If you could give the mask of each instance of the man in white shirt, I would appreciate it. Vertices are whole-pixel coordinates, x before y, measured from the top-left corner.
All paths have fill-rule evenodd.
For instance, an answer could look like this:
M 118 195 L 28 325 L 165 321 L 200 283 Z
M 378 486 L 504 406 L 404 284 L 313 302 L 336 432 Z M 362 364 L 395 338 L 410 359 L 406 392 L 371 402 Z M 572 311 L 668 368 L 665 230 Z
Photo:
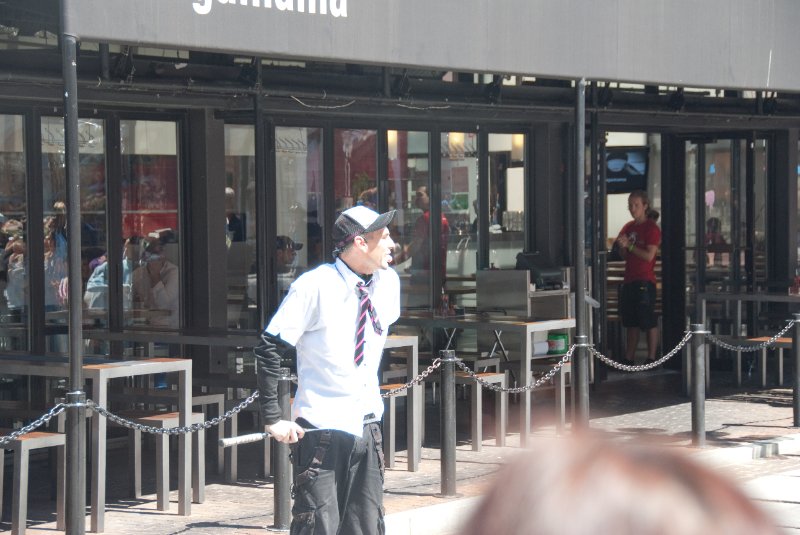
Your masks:
M 398 275 L 389 266 L 395 245 L 387 228 L 396 212 L 380 214 L 363 205 L 345 210 L 336 220 L 332 235 L 335 246 L 333 263 L 322 265 L 304 274 L 293 282 L 286 297 L 261 336 L 261 341 L 254 351 L 256 357 L 261 409 L 270 434 L 279 441 L 293 444 L 295 475 L 292 533 L 367 535 L 384 533 L 382 488 L 384 466 L 380 423 L 383 411 L 379 388 L 378 371 L 388 326 L 396 321 L 400 313 L 400 287 Z M 277 399 L 277 381 L 281 359 L 296 353 L 298 385 L 292 408 L 292 421 L 281 420 Z

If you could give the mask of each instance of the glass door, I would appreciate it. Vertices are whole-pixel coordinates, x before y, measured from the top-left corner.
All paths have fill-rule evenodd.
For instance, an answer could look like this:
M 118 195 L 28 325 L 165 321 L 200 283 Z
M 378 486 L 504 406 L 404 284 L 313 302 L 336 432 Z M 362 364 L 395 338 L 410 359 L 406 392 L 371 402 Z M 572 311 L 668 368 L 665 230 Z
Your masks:
M 705 292 L 724 292 L 753 291 L 767 282 L 767 238 L 766 234 L 768 142 L 764 139 L 752 140 L 741 138 L 690 140 L 686 141 L 685 240 L 686 258 L 687 315 L 699 317 L 697 294 Z M 710 323 L 733 317 L 728 305 L 709 303 L 707 313 Z M 733 330 L 732 334 L 739 334 L 741 328 L 726 323 L 726 330 Z

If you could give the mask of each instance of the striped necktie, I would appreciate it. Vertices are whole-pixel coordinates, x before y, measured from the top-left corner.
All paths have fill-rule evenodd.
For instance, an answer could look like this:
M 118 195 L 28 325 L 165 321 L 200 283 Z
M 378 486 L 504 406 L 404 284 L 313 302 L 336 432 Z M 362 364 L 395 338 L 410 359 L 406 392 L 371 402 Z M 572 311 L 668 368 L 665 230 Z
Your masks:
M 359 312 L 357 324 L 356 341 L 354 360 L 356 366 L 360 365 L 364 357 L 365 333 L 367 314 L 370 317 L 374 331 L 379 335 L 383 332 L 375 310 L 371 302 L 367 289 L 373 280 L 366 283 L 362 282 L 357 283 L 356 291 L 360 301 Z

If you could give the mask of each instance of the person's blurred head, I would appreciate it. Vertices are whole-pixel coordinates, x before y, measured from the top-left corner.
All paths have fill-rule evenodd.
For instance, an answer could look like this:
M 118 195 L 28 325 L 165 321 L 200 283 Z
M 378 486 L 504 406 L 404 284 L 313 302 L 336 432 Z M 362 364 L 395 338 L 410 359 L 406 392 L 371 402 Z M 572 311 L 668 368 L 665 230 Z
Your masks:
M 164 260 L 163 253 L 163 246 L 164 242 L 162 238 L 158 237 L 154 237 L 150 236 L 143 243 L 143 248 L 140 260 L 140 264 L 144 265 L 151 262 L 159 262 Z
M 297 255 L 297 251 L 303 248 L 303 244 L 294 242 L 289 236 L 279 235 L 276 240 L 277 269 L 279 273 L 285 273 L 291 270 Z
M 414 205 L 418 208 L 423 211 L 427 211 L 430 206 L 430 199 L 427 190 L 427 186 L 421 186 L 416 190 L 415 195 Z
M 128 261 L 134 261 L 138 256 L 138 252 L 140 241 L 140 237 L 136 235 L 132 235 L 125 240 L 123 252 L 123 260 Z
M 373 187 L 363 191 L 359 196 L 358 204 L 365 206 L 373 210 L 377 210 L 377 187 Z
M 732 483 L 711 470 L 675 450 L 588 439 L 572 439 L 541 443 L 501 470 L 495 483 L 460 533 L 468 535 L 681 535 L 776 535 L 780 532 L 760 509 Z
M 641 222 L 647 219 L 657 221 L 660 215 L 658 211 L 652 209 L 647 192 L 643 190 L 635 190 L 629 194 L 628 207 L 632 217 L 636 220 Z

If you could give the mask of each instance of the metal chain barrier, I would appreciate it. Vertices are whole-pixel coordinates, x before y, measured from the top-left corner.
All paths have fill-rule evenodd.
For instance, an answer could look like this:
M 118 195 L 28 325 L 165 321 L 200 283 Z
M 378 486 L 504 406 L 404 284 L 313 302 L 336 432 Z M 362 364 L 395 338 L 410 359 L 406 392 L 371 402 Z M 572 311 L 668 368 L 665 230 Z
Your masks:
M 147 433 L 173 435 L 191 433 L 216 426 L 240 412 L 249 405 L 260 395 L 257 390 L 240 403 L 223 414 L 204 422 L 182 427 L 162 428 L 148 426 L 128 420 L 111 412 L 90 399 L 86 400 L 86 407 L 112 422 L 124 427 Z M 4 447 L 9 443 L 47 423 L 72 405 L 65 403 L 59 403 L 38 419 L 6 436 L 0 437 L 0 447 Z M 421 383 L 441 365 L 441 360 L 437 357 L 430 366 L 411 381 L 380 396 L 384 398 L 398 394 Z
M 50 411 L 40 417 L 31 423 L 13 432 L 6 436 L 0 437 L 0 449 L 21 436 L 30 433 L 39 427 L 48 423 L 53 418 L 57 416 L 69 406 L 64 403 L 59 403 L 53 407 Z
M 259 391 L 254 391 L 250 396 L 234 407 L 226 412 L 222 415 L 205 422 L 193 424 L 189 426 L 168 428 L 159 428 L 136 423 L 121 417 L 96 404 L 93 400 L 87 400 L 87 407 L 96 412 L 100 415 L 117 424 L 128 428 L 154 434 L 164 434 L 173 435 L 196 432 L 202 429 L 208 429 L 219 424 L 240 412 L 254 401 L 259 395 Z
M 763 350 L 774 345 L 776 341 L 789 331 L 795 323 L 795 319 L 787 320 L 787 325 L 780 331 L 766 341 L 754 345 L 738 346 L 730 344 L 710 333 L 706 334 L 706 338 L 712 343 L 730 351 L 739 352 L 754 352 Z
M 434 371 L 441 366 L 441 358 L 436 358 L 429 367 L 411 381 L 397 388 L 381 394 L 382 399 L 397 395 L 407 390 L 412 387 L 420 384 Z
M 511 387 L 504 388 L 498 385 L 484 381 L 477 373 L 470 369 L 460 360 L 456 360 L 456 365 L 463 371 L 483 387 L 497 392 L 520 393 L 533 390 L 539 387 L 543 384 L 551 380 L 567 362 L 569 362 L 574 351 L 579 346 L 574 343 L 557 364 L 542 377 L 537 380 L 533 383 L 522 387 Z
M 680 351 L 681 351 L 691 338 L 693 334 L 691 331 L 687 331 L 682 339 L 676 347 L 659 359 L 647 364 L 637 365 L 626 365 L 611 359 L 590 346 L 589 349 L 590 353 L 606 364 L 621 371 L 632 372 L 636 372 L 650 370 L 662 365 Z

